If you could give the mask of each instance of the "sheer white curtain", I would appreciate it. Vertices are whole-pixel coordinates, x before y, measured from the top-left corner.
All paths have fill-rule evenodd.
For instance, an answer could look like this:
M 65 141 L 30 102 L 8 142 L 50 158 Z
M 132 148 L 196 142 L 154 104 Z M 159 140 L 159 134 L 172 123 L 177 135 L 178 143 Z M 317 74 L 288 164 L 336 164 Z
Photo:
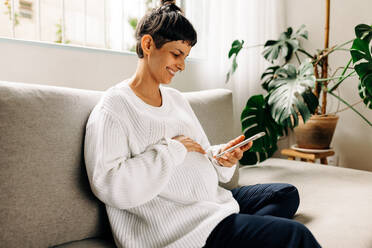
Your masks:
M 227 88 L 233 90 L 234 106 L 234 132 L 237 136 L 241 132 L 240 115 L 249 97 L 255 94 L 263 93 L 260 84 L 260 76 L 268 64 L 263 58 L 261 54 L 263 47 L 258 47 L 242 50 L 238 57 L 238 67 L 236 72 L 227 84 L 225 84 L 226 75 L 231 65 L 232 61 L 228 59 L 227 55 L 232 43 L 234 39 L 245 40 L 244 47 L 262 44 L 268 39 L 277 39 L 279 34 L 285 30 L 285 17 L 283 0 L 205 0 L 208 2 L 207 21 L 207 35 L 203 36 L 207 38 L 207 56 L 198 71 L 199 78 L 203 78 L 203 88 Z

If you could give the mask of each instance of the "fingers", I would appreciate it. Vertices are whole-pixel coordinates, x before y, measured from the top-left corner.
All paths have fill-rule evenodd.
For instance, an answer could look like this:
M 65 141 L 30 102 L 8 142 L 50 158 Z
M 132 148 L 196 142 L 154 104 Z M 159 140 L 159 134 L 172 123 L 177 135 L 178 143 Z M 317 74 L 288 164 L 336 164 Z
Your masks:
M 241 135 L 239 136 L 233 140 L 234 144 L 235 145 L 243 141 L 244 141 L 245 137 L 244 135 Z
M 228 152 L 224 154 L 224 155 L 217 159 L 218 162 L 225 167 L 231 167 L 235 165 L 238 161 L 239 160 L 243 157 L 243 152 L 240 148 L 236 148 L 233 152 Z
M 244 151 L 240 148 L 236 149 L 234 151 L 235 154 L 234 154 L 238 161 L 239 160 L 243 157 L 243 155 Z
M 231 167 L 235 165 L 236 164 L 228 161 L 223 161 L 222 163 L 223 167 Z
M 241 142 L 245 139 L 245 136 L 243 135 L 241 135 L 229 142 L 230 146 L 231 144 L 230 148 L 231 147 Z
M 225 153 L 224 155 L 217 159 L 217 160 L 222 166 L 227 167 L 231 167 L 239 161 L 243 157 L 243 153 L 249 149 L 250 149 L 253 144 L 253 142 L 252 141 L 247 144 L 239 148 L 234 149 L 234 151 Z
M 244 152 L 251 148 L 251 147 L 253 143 L 252 141 L 247 144 L 239 148 L 237 148 L 233 151 L 225 154 L 225 155 L 218 159 L 219 163 L 224 165 L 225 166 L 229 167 L 233 166 L 236 162 L 242 158 Z M 198 152 L 202 154 L 206 154 L 206 152 L 202 147 L 202 146 L 190 138 L 183 135 L 179 135 L 172 138 L 175 139 L 181 142 L 186 147 L 189 152 L 192 151 Z M 221 152 L 241 142 L 245 139 L 245 135 L 241 135 L 227 143 L 227 144 L 222 150 L 221 148 Z
M 191 139 L 188 139 L 189 152 L 190 151 L 198 152 L 202 154 L 206 154 L 205 150 L 203 149 L 201 145 Z
M 188 141 L 191 143 L 192 149 L 190 150 L 201 153 L 202 154 L 206 154 L 205 150 L 202 147 L 202 146 L 190 138 L 188 138 Z
M 235 145 L 241 142 L 245 139 L 245 136 L 243 135 L 241 135 L 236 138 L 228 142 L 226 145 L 221 151 L 222 152 Z
M 206 154 L 205 150 L 201 147 L 202 146 L 198 144 L 198 147 L 197 152 L 199 152 L 203 154 Z
M 205 150 L 203 149 L 201 145 L 196 142 L 192 139 L 183 135 L 179 135 L 174 137 L 171 139 L 175 139 L 182 143 L 186 148 L 188 152 L 195 151 L 193 152 L 198 152 L 202 154 L 206 154 Z
M 243 152 L 248 150 L 252 147 L 253 143 L 253 141 L 252 141 L 247 144 L 239 148 L 243 151 Z
M 234 164 L 231 160 L 225 159 L 222 157 L 218 158 L 217 159 L 218 163 L 223 166 L 226 167 L 232 167 L 235 163 Z

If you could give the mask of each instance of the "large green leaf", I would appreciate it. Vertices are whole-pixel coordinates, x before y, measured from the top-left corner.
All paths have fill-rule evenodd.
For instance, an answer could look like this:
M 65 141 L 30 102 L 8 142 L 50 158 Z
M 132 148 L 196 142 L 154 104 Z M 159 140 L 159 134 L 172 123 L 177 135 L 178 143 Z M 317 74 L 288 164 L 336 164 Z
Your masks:
M 280 66 L 271 66 L 273 67 L 268 67 L 261 76 L 261 80 L 263 81 L 261 85 L 264 90 L 269 91 L 268 86 L 270 82 L 274 79 L 278 77 L 277 73 L 276 73 Z
M 244 134 L 247 138 L 252 136 L 260 132 L 264 132 L 267 134 L 265 136 L 255 141 L 254 142 L 252 148 L 248 151 L 245 152 L 243 158 L 239 161 L 243 165 L 250 165 L 255 164 L 260 161 L 260 162 L 272 156 L 277 149 L 277 142 L 278 136 L 283 135 L 283 128 L 274 121 L 271 116 L 269 108 L 263 96 L 264 95 L 253 95 L 247 102 L 246 106 L 241 115 L 242 130 Z
M 355 32 L 357 37 L 354 41 L 351 50 L 351 54 L 354 65 L 354 68 L 358 75 L 360 80 L 358 86 L 359 94 L 363 101 L 366 106 L 372 109 L 372 49 L 371 45 L 372 35 L 372 26 L 364 24 L 360 24 L 355 27 Z
M 243 47 L 244 41 L 243 39 L 241 42 L 238 40 L 234 40 L 232 44 L 232 46 L 229 52 L 228 57 L 228 58 L 232 58 L 231 57 L 233 54 L 238 55 L 238 54 Z
M 306 91 L 302 93 L 302 95 L 303 99 L 307 106 L 311 114 L 314 114 L 319 104 L 319 100 L 318 99 L 313 93 L 311 89 L 307 89 Z
M 369 43 L 371 41 L 372 37 L 372 26 L 365 24 L 360 24 L 355 27 L 355 33 L 357 38 L 367 41 Z
M 244 40 L 240 41 L 238 40 L 234 40 L 232 44 L 231 48 L 228 54 L 228 58 L 230 58 L 234 55 L 231 68 L 227 74 L 225 83 L 227 83 L 229 80 L 231 76 L 236 70 L 238 65 L 236 61 L 237 56 L 242 48 L 243 48 Z
M 308 39 L 308 31 L 305 30 L 305 25 L 301 25 L 299 29 L 296 31 L 295 36 L 296 37 L 298 38 L 300 36 L 304 38 L 304 39 Z
M 300 47 L 299 38 L 301 37 L 307 39 L 308 35 L 307 31 L 303 29 L 306 27 L 303 24 L 294 35 L 291 27 L 288 28 L 286 32 L 281 33 L 278 40 L 269 40 L 264 44 L 265 49 L 262 53 L 265 59 L 272 63 L 280 58 L 284 58 L 286 63 L 290 60 L 294 52 L 296 52 Z
M 316 108 L 317 104 L 311 96 L 310 89 L 314 87 L 316 78 L 314 77 L 313 66 L 310 59 L 306 59 L 300 66 L 297 71 L 295 65 L 289 64 L 285 65 L 284 67 L 277 70 L 278 77 L 270 82 L 269 87 L 270 92 L 268 98 L 268 103 L 271 108 L 271 115 L 276 122 L 285 127 L 293 128 L 298 125 L 298 114 L 301 114 L 305 122 L 310 118 L 312 111 Z
M 360 82 L 358 86 L 358 91 L 360 96 L 363 100 L 364 104 L 370 109 L 372 109 L 372 95 L 367 91 L 367 87 L 364 87 Z

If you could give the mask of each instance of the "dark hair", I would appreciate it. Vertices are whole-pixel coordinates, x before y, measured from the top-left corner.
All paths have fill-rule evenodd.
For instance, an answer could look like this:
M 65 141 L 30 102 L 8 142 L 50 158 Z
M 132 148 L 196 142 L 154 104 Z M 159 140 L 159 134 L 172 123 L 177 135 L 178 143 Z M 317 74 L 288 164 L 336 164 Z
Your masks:
M 174 4 L 174 1 L 170 0 L 162 0 L 160 7 L 154 9 L 145 15 L 139 22 L 136 29 L 135 36 L 137 42 L 136 47 L 136 51 L 139 58 L 143 58 L 144 56 L 143 51 L 141 45 L 141 40 L 144 35 L 147 34 L 151 35 L 155 43 L 156 48 L 161 48 L 164 44 L 168 42 L 180 40 L 188 42 L 190 46 L 194 46 L 197 41 L 197 35 L 195 30 L 192 25 L 183 14 L 180 8 Z

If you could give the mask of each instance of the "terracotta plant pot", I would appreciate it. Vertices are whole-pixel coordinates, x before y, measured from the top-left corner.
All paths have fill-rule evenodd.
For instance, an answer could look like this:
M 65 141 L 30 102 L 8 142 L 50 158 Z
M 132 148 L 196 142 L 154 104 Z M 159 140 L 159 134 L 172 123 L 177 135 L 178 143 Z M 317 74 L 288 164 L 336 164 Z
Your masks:
M 337 122 L 339 117 L 336 115 L 313 115 L 304 125 L 302 117 L 299 118 L 299 124 L 294 130 L 295 135 L 297 144 L 298 147 L 308 149 L 326 149 L 330 148 L 330 144 L 336 127 Z

